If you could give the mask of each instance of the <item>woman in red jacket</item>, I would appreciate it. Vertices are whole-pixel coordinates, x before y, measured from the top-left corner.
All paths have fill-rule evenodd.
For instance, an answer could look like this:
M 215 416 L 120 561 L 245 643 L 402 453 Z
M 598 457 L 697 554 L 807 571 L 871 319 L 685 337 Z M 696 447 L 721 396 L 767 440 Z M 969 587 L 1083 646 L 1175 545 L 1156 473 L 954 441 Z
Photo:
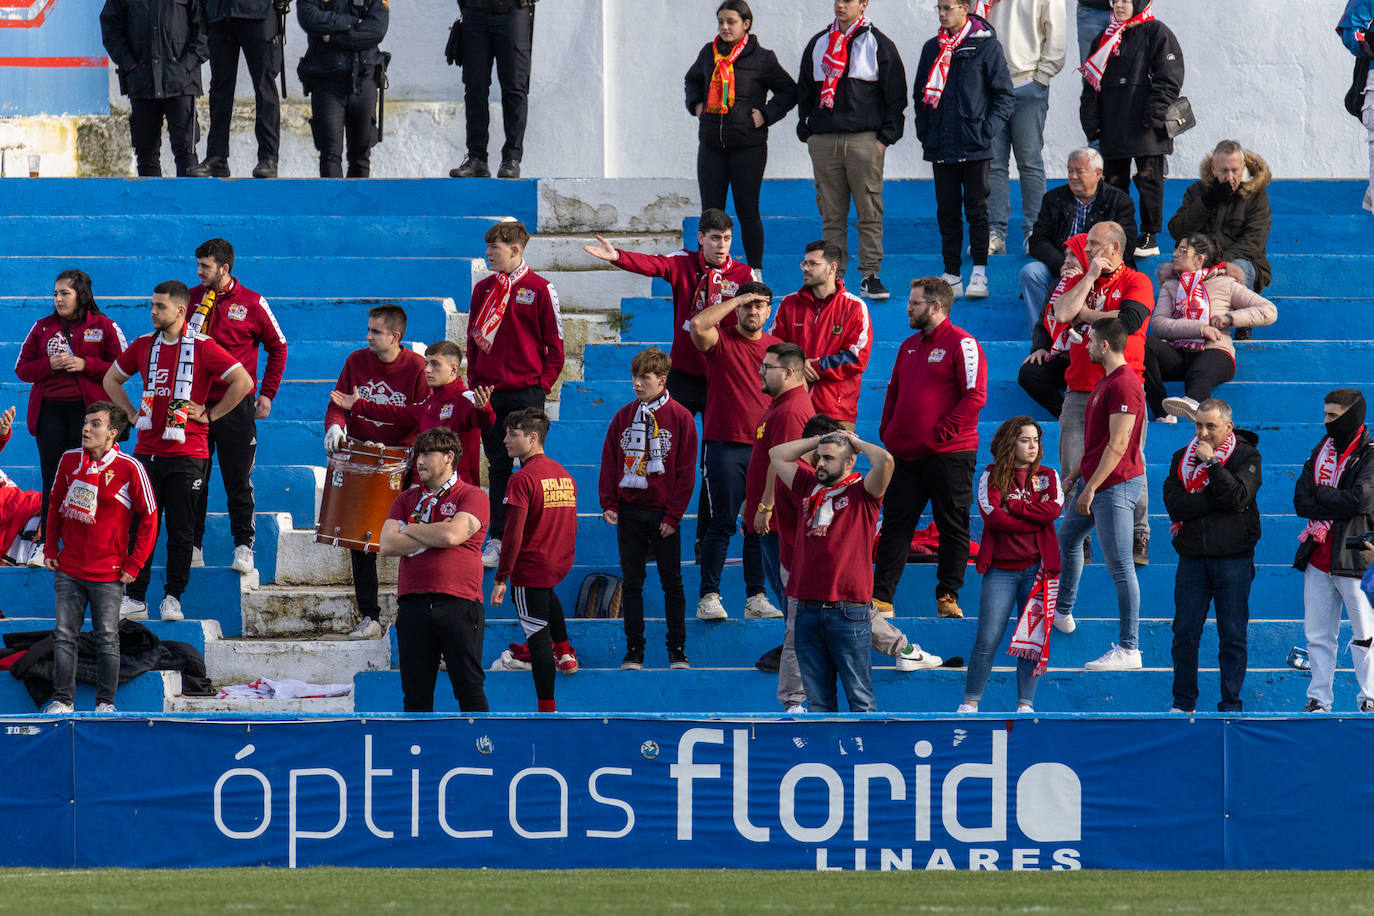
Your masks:
M 37 440 L 43 492 L 42 518 L 46 519 L 48 498 L 61 456 L 67 450 L 81 447 L 81 433 L 87 405 L 107 399 L 101 384 L 105 373 L 126 346 L 124 335 L 116 323 L 101 312 L 93 296 L 91 280 L 85 272 L 73 269 L 58 274 L 54 287 L 54 312 L 36 321 L 22 347 L 15 369 L 18 379 L 32 384 L 27 410 L 27 427 Z M 42 565 L 41 554 L 30 565 Z
M 1060 566 L 1054 523 L 1063 510 L 1063 496 L 1057 472 L 1042 465 L 1042 427 L 1028 416 L 1017 416 L 1004 422 L 993 437 L 991 448 L 994 460 L 980 478 L 977 496 L 984 527 L 976 569 L 983 576 L 976 639 L 969 659 L 964 700 L 958 713 L 976 712 L 989 676 L 993 660 L 1013 614 L 1020 617 L 1009 652 L 1017 657 L 1018 712 L 1031 712 L 1038 679 L 1048 660 L 1048 641 Z

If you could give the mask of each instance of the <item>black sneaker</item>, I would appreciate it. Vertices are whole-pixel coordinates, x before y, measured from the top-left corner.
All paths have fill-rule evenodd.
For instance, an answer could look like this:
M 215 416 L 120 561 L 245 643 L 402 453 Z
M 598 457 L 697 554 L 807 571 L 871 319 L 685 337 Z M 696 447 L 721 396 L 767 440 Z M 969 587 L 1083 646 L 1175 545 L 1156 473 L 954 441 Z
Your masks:
M 1133 539 L 1133 561 L 1135 566 L 1147 566 L 1149 563 L 1148 537 L 1137 534 Z
M 1144 233 L 1138 238 L 1135 250 L 1135 256 L 1138 258 L 1147 258 L 1156 256 L 1160 254 L 1160 250 L 1154 233 Z
M 252 178 L 267 179 L 276 178 L 278 174 L 277 169 L 277 161 L 274 159 L 262 159 L 257 164 L 252 171 Z
M 670 669 L 690 669 L 690 664 L 682 647 L 669 647 L 667 651 Z
M 450 170 L 449 176 L 453 178 L 471 177 L 488 178 L 492 176 L 486 161 L 468 156 L 459 167 Z
M 1303 707 L 1302 712 L 1306 713 L 1319 712 L 1324 712 L 1329 711 L 1314 699 L 1309 699 L 1306 705 Z
M 519 179 L 521 174 L 520 169 L 520 162 L 516 160 L 507 159 L 502 161 L 497 173 L 497 177 L 501 179 Z
M 860 296 L 873 300 L 885 300 L 890 298 L 890 293 L 882 283 L 878 276 L 872 276 L 863 278 L 860 285 Z
M 630 648 L 625 654 L 621 664 L 621 670 L 642 670 L 644 659 L 644 653 L 642 649 L 638 649 Z
M 191 166 L 187 171 L 187 176 L 197 178 L 206 177 L 229 178 L 231 173 L 226 159 L 222 157 L 210 157 L 197 165 Z

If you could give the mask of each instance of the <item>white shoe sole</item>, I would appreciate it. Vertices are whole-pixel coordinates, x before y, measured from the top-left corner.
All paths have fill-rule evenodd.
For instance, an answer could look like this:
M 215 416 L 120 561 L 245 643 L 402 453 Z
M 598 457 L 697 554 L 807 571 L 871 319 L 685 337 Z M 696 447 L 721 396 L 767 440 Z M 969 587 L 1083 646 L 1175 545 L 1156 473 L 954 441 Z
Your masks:
M 970 299 L 983 299 L 989 297 L 989 291 L 987 287 L 977 287 L 970 285 L 964 297 Z
M 1127 663 L 1105 663 L 1089 662 L 1084 665 L 1084 671 L 1107 671 L 1130 670 L 1139 670 L 1143 668 L 1143 664 L 1140 661 L 1133 664 Z
M 1073 633 L 1076 629 L 1076 620 L 1070 616 L 1066 617 L 1055 616 L 1053 623 L 1054 628 L 1065 635 Z
M 908 659 L 900 656 L 895 658 L 895 668 L 901 672 L 911 672 L 919 670 L 929 670 L 941 667 L 943 659 L 926 653 L 916 660 Z
M 700 620 L 719 620 L 728 619 L 727 613 L 722 610 L 718 612 L 712 611 L 704 611 L 699 608 L 695 616 Z
M 746 610 L 744 616 L 748 619 L 778 619 L 784 617 L 783 613 L 775 609 L 771 612 L 763 611 L 756 611 Z

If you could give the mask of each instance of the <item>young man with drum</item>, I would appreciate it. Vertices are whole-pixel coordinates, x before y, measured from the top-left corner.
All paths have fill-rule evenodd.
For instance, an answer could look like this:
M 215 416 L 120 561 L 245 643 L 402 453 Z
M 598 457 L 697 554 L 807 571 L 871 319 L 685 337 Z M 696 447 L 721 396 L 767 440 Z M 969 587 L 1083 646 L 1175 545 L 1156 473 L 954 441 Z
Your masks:
M 131 342 L 107 372 L 102 383 L 110 401 L 134 419 L 138 434 L 135 457 L 145 465 L 167 533 L 166 581 L 159 615 L 165 620 L 183 620 L 180 598 L 188 584 L 199 494 L 208 470 L 208 426 L 231 412 L 254 389 L 253 377 L 216 342 L 191 330 L 187 322 L 189 290 L 181 281 L 169 280 L 155 286 L 150 308 L 154 331 Z M 135 580 L 127 585 L 120 616 L 146 620 L 146 596 L 152 564 L 146 562 Z M 123 386 L 135 374 L 142 375 L 143 389 L 140 406 L 136 411 Z M 205 406 L 215 381 L 228 384 L 217 404 Z
M 489 513 L 486 495 L 476 486 L 463 481 L 457 470 L 464 450 L 456 432 L 444 427 L 428 428 L 416 438 L 414 449 L 415 469 L 420 482 L 398 496 L 381 531 L 381 554 L 399 557 L 397 638 L 405 712 L 432 712 L 439 661 L 444 659 L 454 695 L 462 712 L 486 712 L 489 708 L 483 688 L 484 676 L 481 660 L 484 631 L 481 547 Z
M 577 522 L 575 483 L 566 469 L 543 453 L 550 422 L 542 410 L 529 408 L 511 413 L 505 421 L 505 444 L 510 459 L 521 461 L 521 468 L 512 476 L 505 493 L 508 526 L 491 595 L 492 607 L 503 604 L 509 581 L 520 622 L 526 634 L 540 712 L 555 712 L 554 692 L 555 668 L 570 675 L 578 670 L 577 655 L 570 644 L 562 608 L 553 588 L 567 575 L 573 563 Z
M 355 394 L 372 403 L 399 406 L 419 403 L 431 393 L 424 374 L 424 358 L 401 344 L 407 322 L 406 312 L 398 305 L 381 305 L 368 310 L 367 348 L 354 351 L 347 357 L 334 391 Z M 414 428 L 363 416 L 360 411 L 349 412 L 331 403 L 326 412 L 324 445 L 327 452 L 337 452 L 349 439 L 395 447 L 410 445 L 415 435 Z M 349 637 L 356 639 L 375 639 L 381 636 L 376 555 L 366 550 L 350 550 L 356 604 L 361 620 Z

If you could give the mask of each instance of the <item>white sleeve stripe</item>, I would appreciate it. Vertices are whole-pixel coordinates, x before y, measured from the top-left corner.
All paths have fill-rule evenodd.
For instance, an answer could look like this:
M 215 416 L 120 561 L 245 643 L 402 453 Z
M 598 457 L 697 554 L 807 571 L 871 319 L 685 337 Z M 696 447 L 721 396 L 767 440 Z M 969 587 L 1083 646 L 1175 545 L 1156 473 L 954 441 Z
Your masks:
M 1053 468 L 1047 468 L 1052 483 L 1055 489 L 1055 501 L 1058 506 L 1063 508 L 1065 496 L 1058 473 Z
M 960 344 L 964 359 L 965 381 L 964 386 L 966 391 L 976 388 L 979 366 L 979 354 L 977 342 L 971 337 L 963 337 Z
M 861 357 L 863 349 L 868 346 L 870 339 L 870 316 L 866 305 L 861 298 L 851 296 L 858 304 L 861 317 L 861 328 L 859 337 L 855 344 L 849 348 L 857 357 Z
M 152 486 L 142 462 L 121 452 L 121 458 L 133 465 L 139 478 L 144 495 L 144 507 L 150 515 L 156 513 L 156 505 L 154 499 Z
M 219 377 L 222 381 L 225 378 L 236 369 L 242 369 L 244 368 L 240 362 L 235 362 L 232 366 L 225 370 Z
M 121 350 L 128 348 L 125 335 L 119 325 L 111 319 L 111 324 L 116 334 Z
M 559 297 L 553 284 L 549 283 L 547 287 L 548 294 L 552 305 L 559 340 L 563 340 L 564 336 Z
M 288 343 L 281 329 L 277 320 L 267 301 L 264 297 L 259 296 L 259 305 L 265 313 L 280 342 L 284 344 Z
M 980 511 L 985 515 L 991 514 L 995 508 L 989 503 L 989 484 L 990 472 L 985 470 L 981 476 L 979 482 L 977 495 Z
M 29 334 L 31 338 L 38 330 L 40 325 L 44 319 L 35 322 Z M 16 374 L 22 358 L 23 347 L 21 347 L 20 352 L 16 359 L 15 368 Z

